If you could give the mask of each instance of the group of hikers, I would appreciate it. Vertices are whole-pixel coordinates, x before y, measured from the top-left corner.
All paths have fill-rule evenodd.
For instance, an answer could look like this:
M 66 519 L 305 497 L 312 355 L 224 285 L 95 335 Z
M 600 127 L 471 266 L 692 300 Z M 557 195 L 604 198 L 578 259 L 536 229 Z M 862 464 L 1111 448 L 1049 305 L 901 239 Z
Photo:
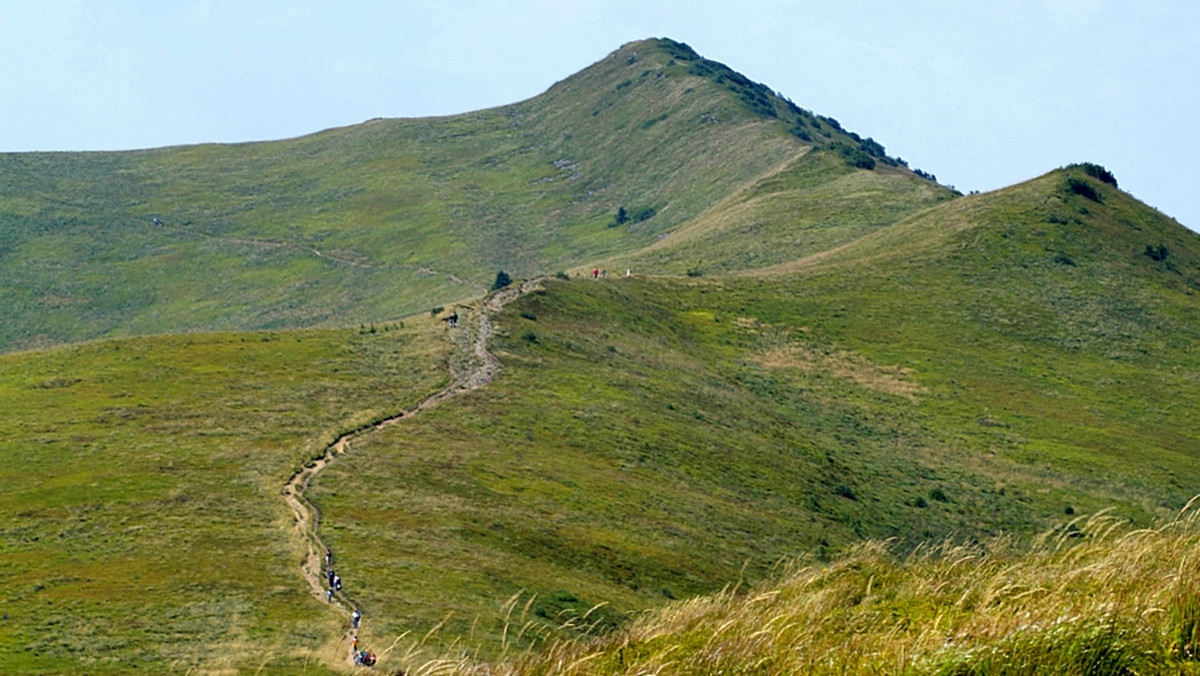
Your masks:
M 607 278 L 607 270 L 594 267 L 591 273 L 591 279 Z M 626 269 L 626 277 L 631 277 L 631 269 Z
M 352 628 L 354 632 L 352 639 L 352 656 L 355 664 L 372 667 L 376 664 L 377 658 L 373 652 L 365 649 L 360 650 L 357 632 L 362 619 L 362 612 L 356 607 L 351 614 Z M 335 592 L 340 592 L 342 588 L 341 578 L 335 571 L 333 567 L 333 555 L 331 549 L 325 548 L 325 573 L 328 586 L 326 594 L 328 602 L 332 603 Z

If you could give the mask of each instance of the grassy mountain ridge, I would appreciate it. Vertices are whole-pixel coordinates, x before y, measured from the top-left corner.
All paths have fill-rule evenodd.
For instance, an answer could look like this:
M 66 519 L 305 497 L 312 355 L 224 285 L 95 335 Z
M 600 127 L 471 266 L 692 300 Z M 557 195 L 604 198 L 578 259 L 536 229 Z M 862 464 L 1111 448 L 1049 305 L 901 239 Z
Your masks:
M 469 600 L 521 597 L 539 631 L 547 631 L 563 597 L 577 613 L 605 600 L 606 612 L 627 611 L 745 578 L 761 580 L 781 555 L 829 555 L 863 538 L 896 538 L 902 548 L 949 537 L 966 540 L 1040 531 L 1069 518 L 1067 513 L 1115 507 L 1117 516 L 1146 526 L 1168 517 L 1194 495 L 1199 444 L 1186 403 L 1200 393 L 1196 297 L 1186 281 L 1197 238 L 1126 196 L 1100 188 L 1103 202 L 1080 203 L 1065 189 L 1082 171 L 1070 168 L 992 195 L 949 202 L 914 217 L 906 242 L 928 229 L 927 256 L 890 246 L 864 246 L 863 258 L 831 256 L 786 274 L 706 279 L 654 278 L 558 282 L 517 304 L 499 321 L 505 370 L 492 385 L 402 430 L 370 439 L 365 452 L 330 470 L 314 488 L 314 498 L 343 529 L 330 535 L 340 548 L 365 554 L 346 563 L 371 586 L 362 603 L 387 619 L 379 635 L 397 635 L 404 626 L 433 627 L 454 607 L 447 635 L 496 643 L 504 625 L 472 621 L 488 609 Z M 1144 237 L 1165 237 L 1179 261 L 1174 271 L 1145 255 Z M 365 479 L 380 511 L 356 509 L 350 485 Z M 1046 204 L 1075 213 L 1077 221 L 1026 220 L 1029 208 L 1042 215 Z M 1055 260 L 1064 242 L 1074 263 Z M 407 479 L 396 486 L 385 468 Z
M 832 565 L 827 581 L 867 614 L 833 627 L 838 637 L 894 610 L 917 626 L 949 607 L 910 572 L 854 547 L 866 539 L 894 539 L 895 551 L 1056 529 L 1070 543 L 1070 515 L 1112 508 L 1114 521 L 1149 527 L 1175 515 L 1200 486 L 1200 444 L 1189 403 L 1200 398 L 1200 239 L 1123 192 L 1096 166 L 1074 165 L 990 194 L 958 197 L 886 157 L 881 147 L 670 40 L 634 42 L 527 103 L 433 120 L 381 120 L 282 142 L 111 153 L 0 156 L 0 249 L 7 348 L 99 335 L 363 322 L 359 329 L 273 330 L 109 339 L 0 356 L 2 454 L 0 667 L 7 673 L 125 673 L 136 670 L 251 673 L 344 672 L 343 620 L 307 592 L 280 485 L 337 433 L 403 409 L 446 384 L 450 329 L 426 312 L 378 325 L 371 320 L 481 292 L 500 266 L 518 275 L 594 261 L 639 275 L 556 279 L 497 313 L 491 348 L 504 365 L 494 382 L 363 437 L 315 479 L 309 492 L 349 594 L 365 610 L 364 645 L 394 648 L 383 667 L 419 668 L 431 653 L 490 656 L 625 625 L 641 611 L 740 582 L 771 583 L 779 562 L 798 558 Z M 686 633 L 632 649 L 633 662 L 717 640 Z M 609 652 L 586 660 L 620 673 L 626 656 Z M 953 653 L 944 673 L 968 673 L 972 653 Z M 815 572 L 776 595 L 806 598 Z M 917 601 L 886 605 L 915 588 Z
M 767 89 L 671 40 L 633 42 L 529 101 L 461 115 L 429 119 L 379 120 L 284 141 L 103 153 L 28 153 L 0 155 L 0 303 L 11 310 L 0 335 L 0 348 L 11 349 L 107 336 L 197 330 L 349 325 L 391 318 L 483 292 L 499 268 L 520 276 L 553 271 L 643 247 L 814 147 L 863 145 L 885 160 L 882 149 L 780 99 Z M 621 227 L 610 227 L 621 206 L 637 217 Z M 895 206 L 897 219 L 910 204 Z
M 998 193 L 948 201 L 815 260 L 767 275 L 554 280 L 498 315 L 494 344 L 505 368 L 493 383 L 363 439 L 315 480 L 309 496 L 322 509 L 322 535 L 337 551 L 339 570 L 368 618 L 360 637 L 372 647 L 399 646 L 422 660 L 452 644 L 488 655 L 574 633 L 557 627 L 602 602 L 585 623 L 620 626 L 635 612 L 743 580 L 763 583 L 782 557 L 832 559 L 864 538 L 897 538 L 902 546 L 1039 531 L 1080 513 L 1115 506 L 1115 517 L 1148 526 L 1180 509 L 1200 480 L 1188 403 L 1200 395 L 1195 296 L 1190 285 L 1197 239 L 1121 193 L 1096 183 L 1099 203 L 1074 192 L 1082 170 L 1068 168 Z M 0 362 L 6 411 L 4 529 L 0 531 L 8 619 L 0 626 L 0 663 L 13 673 L 126 673 L 130 664 L 248 672 L 336 668 L 339 625 L 304 589 L 279 489 L 291 470 L 334 430 L 418 399 L 444 382 L 444 329 L 427 314 L 378 329 L 137 338 L 8 355 Z M 1148 237 L 1170 250 L 1163 261 L 1147 256 Z M 413 666 L 398 649 L 387 664 Z M 413 643 L 441 624 L 423 649 Z M 1075 264 L 1055 260 L 1061 247 Z

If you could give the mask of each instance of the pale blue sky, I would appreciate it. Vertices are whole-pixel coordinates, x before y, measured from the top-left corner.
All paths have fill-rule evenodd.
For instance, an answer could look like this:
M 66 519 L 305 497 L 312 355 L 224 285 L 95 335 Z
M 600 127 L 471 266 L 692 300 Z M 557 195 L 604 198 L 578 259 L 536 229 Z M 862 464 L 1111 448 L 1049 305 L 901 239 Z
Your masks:
M 631 40 L 664 35 L 682 41 L 820 114 L 828 115 L 962 191 L 997 189 L 1075 161 L 1094 161 L 1109 167 L 1128 191 L 1196 230 L 1200 227 L 1200 3 L 1189 0 L 925 0 L 606 2 L 598 0 L 409 0 L 397 1 L 269 0 L 0 0 L 0 151 L 126 149 L 206 142 L 229 142 L 290 137 L 378 117 L 411 117 L 457 113 L 528 99 Z

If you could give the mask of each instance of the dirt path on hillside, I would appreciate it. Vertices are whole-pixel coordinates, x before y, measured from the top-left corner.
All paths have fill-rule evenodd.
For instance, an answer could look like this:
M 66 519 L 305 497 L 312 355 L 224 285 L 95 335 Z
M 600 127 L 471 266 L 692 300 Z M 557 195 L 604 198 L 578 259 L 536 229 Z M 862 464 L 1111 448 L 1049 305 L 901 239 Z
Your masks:
M 489 314 L 498 312 L 509 302 L 541 287 L 542 277 L 495 292 L 484 300 L 479 309 L 460 307 L 458 326 L 449 331 L 453 347 L 450 361 L 451 383 L 409 409 L 364 427 L 343 434 L 327 446 L 323 454 L 292 476 L 282 489 L 282 494 L 293 515 L 295 536 L 305 543 L 306 552 L 301 572 L 314 597 L 325 601 L 327 591 L 322 573 L 322 561 L 326 546 L 319 536 L 320 512 L 304 496 L 314 478 L 332 462 L 351 450 L 351 440 L 389 426 L 462 393 L 485 386 L 493 380 L 499 369 L 499 360 L 487 350 L 487 340 L 493 334 Z M 331 605 L 347 619 L 355 605 L 345 588 L 335 594 Z M 342 644 L 348 644 L 353 634 L 348 630 L 342 637 Z M 346 587 L 352 587 L 353 581 L 346 581 Z

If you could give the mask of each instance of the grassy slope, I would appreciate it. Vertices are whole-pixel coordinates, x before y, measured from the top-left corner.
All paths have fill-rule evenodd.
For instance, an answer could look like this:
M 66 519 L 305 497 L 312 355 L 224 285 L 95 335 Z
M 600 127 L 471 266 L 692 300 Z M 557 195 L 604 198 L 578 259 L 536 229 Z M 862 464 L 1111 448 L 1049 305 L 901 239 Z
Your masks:
M 565 643 L 500 666 L 492 673 L 557 674 L 718 674 L 751 672 L 769 674 L 1037 675 L 1200 674 L 1200 594 L 1196 553 L 1200 544 L 1194 512 L 1152 531 L 1128 531 L 1114 518 L 1096 517 L 1083 521 L 1070 538 L 1060 531 L 1027 546 L 1003 539 L 980 546 L 930 548 L 918 556 L 901 558 L 880 543 L 866 543 L 831 566 L 802 566 L 762 587 L 689 600 L 643 616 L 630 628 L 592 643 Z
M 501 603 L 520 591 L 536 633 L 603 600 L 611 604 L 590 619 L 616 620 L 619 613 L 724 585 L 744 575 L 759 580 L 781 556 L 832 552 L 865 537 L 898 537 L 902 543 L 1036 531 L 1065 519 L 1064 512 L 1117 506 L 1119 516 L 1147 525 L 1181 507 L 1200 483 L 1199 442 L 1183 404 L 1200 396 L 1196 308 L 1197 238 L 1122 194 L 1102 187 L 1104 205 L 1063 193 L 1067 175 L 1059 171 L 1000 193 L 950 203 L 914 219 L 896 241 L 864 243 L 791 274 L 716 280 L 647 279 L 558 282 L 514 307 L 501 322 L 506 370 L 491 386 L 369 440 L 365 451 L 328 470 L 313 492 L 336 528 L 328 535 L 346 555 L 343 565 L 362 585 L 373 639 L 387 643 L 405 629 L 425 630 L 454 610 L 444 639 L 469 634 L 494 649 L 504 625 Z M 1174 253 L 1163 266 L 1143 255 L 1144 242 L 1162 239 Z M 365 487 L 369 506 L 351 486 Z
M 776 120 L 745 104 L 747 88 L 676 48 L 636 42 L 528 103 L 438 120 L 380 121 L 285 142 L 106 154 L 4 156 L 0 230 L 7 346 L 110 333 L 352 322 L 479 291 L 499 266 L 520 273 L 598 258 L 614 269 L 717 272 L 776 265 L 749 277 L 556 282 L 499 319 L 506 371 L 491 385 L 359 442 L 312 488 L 344 575 L 369 615 L 363 636 L 381 646 L 408 629 L 426 630 L 454 610 L 440 638 L 494 651 L 503 639 L 505 598 L 528 604 L 526 640 L 603 600 L 610 604 L 589 617 L 608 627 L 630 611 L 766 574 L 777 559 L 810 551 L 825 557 L 865 537 L 900 537 L 904 543 L 1039 529 L 1076 510 L 1118 505 L 1119 514 L 1145 524 L 1179 507 L 1197 485 L 1197 440 L 1184 403 L 1197 399 L 1197 238 L 1106 185 L 1061 171 L 1004 191 L 940 204 L 949 194 L 892 166 L 858 171 L 789 131 L 796 122 L 817 145 L 850 138 L 833 126 L 768 98 Z M 295 668 L 309 646 L 327 647 L 338 626 L 303 593 L 278 486 L 330 430 L 411 402 L 440 383 L 439 347 L 416 335 L 350 333 L 170 337 L 94 344 L 3 357 L 5 465 L 0 567 L 9 580 L 0 644 L 5 671 L 122 670 L 128 664 Z M 617 205 L 657 209 L 647 221 L 607 228 Z M 1067 190 L 1069 177 L 1095 185 L 1100 202 Z M 1172 254 L 1152 261 L 1143 249 L 1163 244 Z
M 764 268 L 841 246 L 897 221 L 899 216 L 914 213 L 953 197 L 953 192 L 939 185 L 915 178 L 905 170 L 880 166 L 871 171 L 853 168 L 832 152 L 819 150 L 806 154 L 739 191 L 646 248 L 604 261 L 600 264 L 615 270 L 630 269 L 649 274 L 720 273 Z
M 847 134 L 771 95 L 742 77 L 670 42 L 646 41 L 630 44 L 530 101 L 462 115 L 432 119 L 381 120 L 284 141 L 234 145 L 209 145 L 114 153 L 0 154 L 0 305 L 8 310 L 0 334 L 0 349 L 16 349 L 98 337 L 195 330 L 349 325 L 390 318 L 481 293 L 501 268 L 519 276 L 560 269 L 644 246 L 818 145 L 851 140 Z M 607 227 L 620 206 L 656 209 L 654 217 L 618 228 Z M 811 130 L 809 143 L 788 132 L 789 124 Z M 907 202 L 890 209 L 894 221 L 913 205 Z M 738 96 L 759 95 L 753 109 Z
M 0 670 L 7 674 L 112 673 L 271 668 L 294 674 L 312 653 L 313 674 L 327 660 L 341 622 L 309 594 L 299 574 L 301 546 L 288 537 L 292 519 L 278 493 L 291 472 L 330 440 L 335 431 L 401 409 L 445 380 L 441 327 L 429 317 L 375 332 L 342 331 L 199 335 L 100 342 L 0 358 L 0 395 L 5 413 L 0 422 L 4 461 L 0 467 L 0 575 L 5 581 L 0 597 Z
M 827 254 L 764 276 L 557 281 L 504 311 L 495 345 L 506 366 L 493 383 L 366 438 L 319 477 L 310 494 L 324 512 L 323 535 L 338 553 L 340 572 L 367 615 L 363 641 L 379 649 L 407 630 L 409 643 L 454 612 L 434 641 L 495 653 L 554 632 L 563 621 L 605 601 L 584 623 L 617 624 L 630 612 L 736 582 L 765 580 L 782 556 L 830 557 L 866 537 L 899 537 L 901 543 L 1035 531 L 1064 519 L 1064 510 L 1117 506 L 1119 516 L 1147 524 L 1179 507 L 1199 483 L 1196 436 L 1182 404 L 1197 398 L 1196 238 L 1123 194 L 1098 183 L 1102 204 L 1067 191 L 1068 173 L 1058 172 L 995 194 L 955 200 Z M 289 471 L 336 428 L 410 403 L 442 382 L 441 351 L 428 316 L 403 331 L 201 335 L 96 343 L 3 357 L 5 493 L 0 505 L 6 598 L 0 659 L 7 672 L 123 671 L 132 663 L 254 670 L 261 663 L 286 671 L 306 660 L 329 661 L 338 623 L 304 592 L 279 490 Z M 1171 252 L 1166 261 L 1151 261 L 1143 249 L 1161 242 Z

